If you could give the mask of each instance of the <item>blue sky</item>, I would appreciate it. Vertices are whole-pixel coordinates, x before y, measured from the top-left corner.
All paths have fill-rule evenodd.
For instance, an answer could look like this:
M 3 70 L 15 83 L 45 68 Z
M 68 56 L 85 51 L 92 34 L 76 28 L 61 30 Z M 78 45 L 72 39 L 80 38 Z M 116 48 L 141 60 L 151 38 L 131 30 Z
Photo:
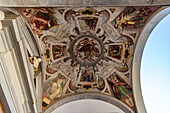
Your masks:
M 141 81 L 142 91 L 146 108 L 148 113 L 170 113 L 170 15 L 168 15 L 158 24 L 152 32 L 146 44 L 143 55 L 142 59 L 141 70 Z

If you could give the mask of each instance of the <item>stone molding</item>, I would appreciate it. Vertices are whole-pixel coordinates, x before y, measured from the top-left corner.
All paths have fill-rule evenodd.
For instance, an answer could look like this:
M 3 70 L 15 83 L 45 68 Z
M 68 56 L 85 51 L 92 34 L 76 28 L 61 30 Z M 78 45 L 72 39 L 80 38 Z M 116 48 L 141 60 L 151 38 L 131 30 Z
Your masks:
M 104 101 L 109 103 L 119 108 L 126 113 L 134 113 L 134 111 L 130 109 L 127 105 L 120 101 L 112 97 L 101 94 L 95 93 L 85 93 L 81 94 L 78 94 L 66 97 L 67 98 L 61 99 L 57 102 L 48 108 L 44 113 L 49 113 L 53 111 L 57 108 L 69 102 L 76 101 L 74 100 L 87 99 L 91 99 Z
M 54 0 L 22 0 L 1 0 L 0 2 L 0 6 L 11 7 L 52 7 L 71 6 L 102 6 L 144 6 L 148 5 L 152 6 L 157 5 L 170 5 L 170 1 L 168 0 Z
M 27 58 L 27 50 L 25 49 L 30 49 L 30 50 L 32 54 L 34 53 L 30 48 L 28 42 L 27 42 L 29 39 L 28 35 L 26 35 L 24 31 L 28 29 L 22 29 L 25 24 L 22 20 L 20 16 L 8 12 L 4 12 L 6 13 L 5 18 L 2 22 L 2 29 L 0 32 L 0 42 L 2 43 L 0 46 L 0 76 L 1 78 L 0 82 L 8 103 L 11 111 L 13 112 L 11 113 L 38 113 L 37 106 L 37 96 L 35 91 L 36 91 L 34 87 L 33 80 L 34 75 L 32 75 L 33 70 L 30 66 L 29 62 Z M 34 46 L 33 44 L 32 47 Z
M 148 21 L 148 22 L 145 26 L 138 39 L 135 50 L 133 59 L 132 64 L 132 83 L 133 91 L 135 102 L 137 109 L 138 113 L 147 113 L 144 103 L 142 95 L 141 87 L 140 74 L 140 70 L 141 62 L 143 51 L 145 47 L 146 42 L 148 39 L 150 35 L 150 34 L 152 31 L 161 20 L 169 14 L 170 14 L 170 7 L 163 7 L 161 8 L 156 12 L 152 16 Z

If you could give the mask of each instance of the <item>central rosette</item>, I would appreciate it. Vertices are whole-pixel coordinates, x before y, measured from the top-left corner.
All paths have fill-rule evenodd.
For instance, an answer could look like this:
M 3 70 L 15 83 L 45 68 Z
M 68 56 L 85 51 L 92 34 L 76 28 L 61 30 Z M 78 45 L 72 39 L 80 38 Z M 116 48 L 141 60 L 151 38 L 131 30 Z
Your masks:
M 71 45 L 70 50 L 70 54 L 73 60 L 74 60 L 81 65 L 93 65 L 97 63 L 102 57 L 103 49 L 103 45 L 101 41 L 97 37 L 89 35 L 84 35 L 86 36 L 81 36 L 75 39 Z

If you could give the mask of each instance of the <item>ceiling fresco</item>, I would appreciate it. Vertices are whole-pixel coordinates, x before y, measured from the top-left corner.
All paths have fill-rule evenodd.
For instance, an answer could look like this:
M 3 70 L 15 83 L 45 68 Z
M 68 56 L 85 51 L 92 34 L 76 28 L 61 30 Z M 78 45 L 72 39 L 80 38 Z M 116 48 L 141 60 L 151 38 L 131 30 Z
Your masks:
M 131 77 L 131 67 L 134 49 L 137 41 L 137 38 L 144 25 L 148 19 L 159 7 L 143 7 L 91 7 L 69 8 L 16 8 L 22 15 L 27 21 L 29 25 L 36 37 L 35 37 L 40 48 L 41 57 L 42 61 L 41 66 L 42 69 L 43 85 L 42 104 L 43 110 L 47 109 L 49 106 L 58 101 L 58 99 L 66 97 L 70 95 L 89 92 L 93 93 L 99 93 L 110 96 L 114 97 L 123 102 L 136 112 L 135 104 L 133 97 Z

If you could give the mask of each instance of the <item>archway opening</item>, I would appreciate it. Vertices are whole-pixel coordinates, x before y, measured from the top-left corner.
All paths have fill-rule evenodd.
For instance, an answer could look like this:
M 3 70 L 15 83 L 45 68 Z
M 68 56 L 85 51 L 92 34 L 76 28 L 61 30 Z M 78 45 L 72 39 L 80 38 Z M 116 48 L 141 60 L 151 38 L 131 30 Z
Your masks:
M 100 100 L 88 99 L 81 99 L 83 100 L 78 100 L 67 103 L 59 107 L 52 112 L 53 113 L 69 113 L 67 112 L 72 113 L 107 113 L 111 112 L 116 113 L 126 113 L 119 108 L 111 104 Z
M 141 78 L 141 85 L 143 97 L 146 109 L 148 113 L 166 113 L 169 111 L 170 99 L 170 93 L 169 89 L 170 85 L 170 64 L 169 66 L 170 58 L 170 43 L 169 45 L 170 39 L 169 33 L 170 31 L 170 14 L 163 19 L 160 22 L 154 29 L 151 33 L 145 46 L 142 58 L 141 67 L 141 72 L 140 70 Z

